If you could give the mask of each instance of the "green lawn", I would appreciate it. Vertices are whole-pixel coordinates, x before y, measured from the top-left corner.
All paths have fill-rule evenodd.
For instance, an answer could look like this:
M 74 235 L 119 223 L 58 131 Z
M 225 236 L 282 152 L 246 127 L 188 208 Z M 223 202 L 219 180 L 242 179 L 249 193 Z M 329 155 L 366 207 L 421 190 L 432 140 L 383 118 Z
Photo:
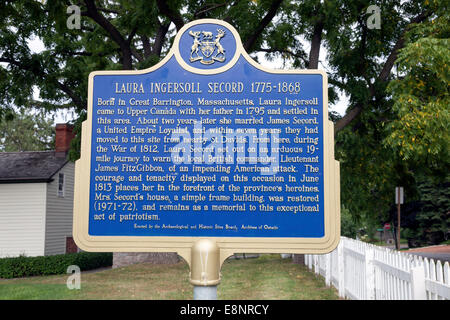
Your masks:
M 111 299 L 141 299 L 180 300 L 193 298 L 193 288 L 189 281 L 189 270 L 185 261 L 172 265 L 139 264 L 120 268 L 91 273 L 81 273 L 81 290 L 67 290 L 66 283 L 69 275 L 48 276 L 6 280 L 0 278 L 0 299 Z M 291 259 L 281 259 L 279 255 L 263 255 L 256 259 L 227 260 L 222 267 L 222 280 L 218 288 L 218 299 L 247 300 L 255 299 L 286 300 L 323 300 L 338 299 L 336 289 L 326 287 L 323 279 L 308 271 L 305 266 L 292 263 Z

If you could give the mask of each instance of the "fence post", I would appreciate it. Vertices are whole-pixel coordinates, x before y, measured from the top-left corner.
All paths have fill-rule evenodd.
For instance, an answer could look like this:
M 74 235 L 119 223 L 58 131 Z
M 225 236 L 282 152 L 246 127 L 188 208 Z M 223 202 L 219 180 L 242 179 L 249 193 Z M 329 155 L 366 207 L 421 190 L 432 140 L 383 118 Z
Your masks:
M 411 286 L 412 300 L 426 300 L 425 276 L 425 272 L 423 267 L 424 266 L 421 265 L 414 267 L 411 270 Z
M 344 249 L 344 245 L 343 241 L 341 241 L 338 246 L 338 287 L 339 297 L 344 298 L 345 298 L 345 262 Z
M 367 247 L 365 254 L 365 267 L 366 289 L 366 300 L 375 300 L 375 273 L 373 260 L 374 258 L 374 249 L 369 247 Z
M 330 286 L 331 284 L 331 253 L 327 253 L 325 257 L 325 282 L 327 286 Z
M 314 268 L 315 274 L 319 274 L 320 270 L 319 258 L 318 255 L 314 255 Z

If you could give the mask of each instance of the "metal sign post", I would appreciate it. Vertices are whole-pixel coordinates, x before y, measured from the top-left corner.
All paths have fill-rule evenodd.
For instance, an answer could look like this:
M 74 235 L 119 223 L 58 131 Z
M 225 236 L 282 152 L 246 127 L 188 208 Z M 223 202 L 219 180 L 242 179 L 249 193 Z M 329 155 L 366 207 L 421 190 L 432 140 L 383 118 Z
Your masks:
M 176 252 L 186 260 L 190 267 L 195 297 L 217 297 L 212 293 L 220 280 L 220 268 L 225 259 L 237 252 L 268 253 L 328 253 L 338 246 L 340 235 L 339 163 L 334 159 L 334 125 L 328 118 L 327 74 L 319 70 L 269 70 L 256 63 L 246 52 L 234 27 L 222 20 L 204 19 L 186 24 L 176 35 L 172 49 L 162 61 L 148 69 L 136 71 L 96 71 L 89 75 L 88 116 L 82 127 L 81 157 L 75 165 L 74 238 L 78 246 L 85 251 L 138 252 Z
M 220 249 L 215 241 L 208 239 L 201 239 L 196 241 L 191 251 L 192 258 L 190 278 L 190 282 L 194 285 L 194 300 L 217 300 L 217 286 L 220 281 Z
M 401 204 L 403 204 L 403 187 L 396 187 L 395 193 L 395 197 L 397 206 L 397 217 L 398 221 L 397 226 L 397 250 L 400 250 L 400 235 L 401 215 Z

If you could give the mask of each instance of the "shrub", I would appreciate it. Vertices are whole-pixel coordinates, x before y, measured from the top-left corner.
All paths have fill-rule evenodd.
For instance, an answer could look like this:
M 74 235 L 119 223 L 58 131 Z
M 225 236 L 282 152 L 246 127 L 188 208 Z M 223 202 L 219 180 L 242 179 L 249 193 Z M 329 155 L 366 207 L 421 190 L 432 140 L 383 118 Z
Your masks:
M 69 265 L 77 265 L 81 271 L 91 270 L 97 268 L 111 266 L 112 264 L 112 253 L 103 253 L 81 252 L 79 253 L 74 253 L 48 256 L 28 257 L 23 256 L 0 259 L 0 278 L 10 278 L 59 274 L 65 274 Z
M 350 238 L 356 238 L 356 236 L 358 231 L 358 227 L 354 217 L 353 217 L 348 209 L 343 206 L 341 208 L 341 235 Z

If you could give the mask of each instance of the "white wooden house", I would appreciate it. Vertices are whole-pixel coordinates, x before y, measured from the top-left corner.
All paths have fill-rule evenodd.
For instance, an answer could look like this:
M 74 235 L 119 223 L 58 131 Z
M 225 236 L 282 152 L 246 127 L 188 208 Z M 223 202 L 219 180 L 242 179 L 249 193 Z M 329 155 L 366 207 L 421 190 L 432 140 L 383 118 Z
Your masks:
M 70 141 L 73 137 L 72 128 L 69 124 L 57 124 L 56 129 L 56 145 L 54 151 L 24 152 L 6 152 L 0 153 L 0 257 L 12 257 L 21 255 L 30 256 L 38 256 L 60 254 L 78 251 L 72 237 L 73 205 L 74 163 L 67 160 L 67 152 L 70 146 Z

